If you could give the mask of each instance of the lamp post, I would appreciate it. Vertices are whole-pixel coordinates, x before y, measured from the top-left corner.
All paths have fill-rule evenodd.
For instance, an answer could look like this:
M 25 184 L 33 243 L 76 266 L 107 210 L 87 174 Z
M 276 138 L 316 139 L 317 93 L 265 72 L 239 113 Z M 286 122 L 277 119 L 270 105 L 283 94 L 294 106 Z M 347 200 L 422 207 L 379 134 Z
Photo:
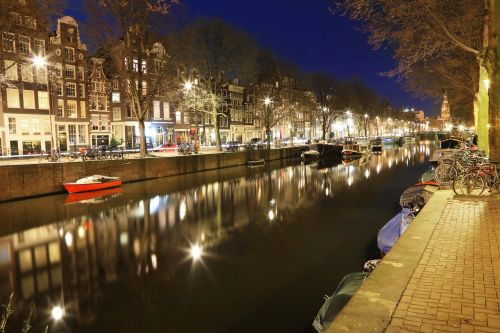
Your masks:
M 47 90 L 49 100 L 48 101 L 49 120 L 50 132 L 51 142 L 50 157 L 50 161 L 54 161 L 54 145 L 55 147 L 54 140 L 53 132 L 52 115 L 52 104 L 51 93 L 52 89 L 50 89 L 50 83 L 48 71 L 49 71 L 49 65 L 47 61 L 42 57 L 35 55 L 31 60 L 34 66 L 38 69 L 40 69 L 46 66 L 45 74 L 46 78 Z
M 264 100 L 264 110 L 265 114 L 266 130 L 267 145 L 267 149 L 270 149 L 271 134 L 270 123 L 270 116 L 269 107 L 272 103 L 272 99 L 270 97 L 266 97 Z
M 196 141 L 200 140 L 199 133 L 199 116 L 197 108 L 197 104 L 196 95 L 195 85 L 197 82 L 194 83 L 190 81 L 188 81 L 184 83 L 184 88 L 188 93 L 192 91 L 193 91 L 194 103 L 195 122 L 196 132 Z
M 347 121 L 346 120 L 347 128 L 347 134 L 349 138 L 350 136 L 349 124 L 352 120 L 352 113 L 349 109 L 346 111 Z
M 364 116 L 364 125 L 365 137 L 367 137 L 367 124 L 369 116 L 369 115 L 365 113 Z
M 327 116 L 329 109 L 328 107 L 324 106 L 322 109 L 322 139 L 325 140 L 326 140 L 326 135 L 327 127 L 326 129 L 327 123 Z

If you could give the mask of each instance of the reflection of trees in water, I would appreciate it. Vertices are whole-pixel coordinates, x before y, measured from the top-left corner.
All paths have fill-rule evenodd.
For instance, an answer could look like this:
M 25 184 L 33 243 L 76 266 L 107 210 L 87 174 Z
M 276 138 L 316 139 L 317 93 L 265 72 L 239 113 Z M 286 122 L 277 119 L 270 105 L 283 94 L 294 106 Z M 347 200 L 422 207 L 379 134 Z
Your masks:
M 379 154 L 344 165 L 340 161 L 326 162 L 315 165 L 296 165 L 274 170 L 268 170 L 242 178 L 210 183 L 186 190 L 144 198 L 117 206 L 108 205 L 105 211 L 95 211 L 89 206 L 90 213 L 86 216 L 28 230 L 2 238 L 0 244 L 11 243 L 14 258 L 10 264 L 0 267 L 0 276 L 15 276 L 15 291 L 19 298 L 16 304 L 36 304 L 39 309 L 47 308 L 48 304 L 38 300 L 50 298 L 54 303 L 63 295 L 67 304 L 81 321 L 95 318 L 97 291 L 117 283 L 136 291 L 143 305 L 153 305 L 158 296 L 158 285 L 151 275 L 161 274 L 163 281 L 174 280 L 179 271 L 184 268 L 189 245 L 197 243 L 209 251 L 217 252 L 217 247 L 228 239 L 233 232 L 241 231 L 250 225 L 260 228 L 270 228 L 281 223 L 291 223 L 299 211 L 317 204 L 319 200 L 340 195 L 354 185 L 360 184 L 381 173 L 397 166 L 410 166 L 420 163 L 431 152 L 426 144 L 385 150 Z M 53 248 L 48 252 L 49 289 L 38 288 L 39 282 L 34 282 L 33 293 L 24 297 L 22 288 L 25 275 L 19 266 L 22 262 L 19 257 L 22 250 L 29 249 L 33 254 L 43 238 Z M 50 270 L 58 265 L 61 269 L 60 285 L 54 283 L 57 276 Z M 43 269 L 32 263 L 34 278 Z M 49 259 L 59 253 L 61 257 L 59 263 L 51 263 Z

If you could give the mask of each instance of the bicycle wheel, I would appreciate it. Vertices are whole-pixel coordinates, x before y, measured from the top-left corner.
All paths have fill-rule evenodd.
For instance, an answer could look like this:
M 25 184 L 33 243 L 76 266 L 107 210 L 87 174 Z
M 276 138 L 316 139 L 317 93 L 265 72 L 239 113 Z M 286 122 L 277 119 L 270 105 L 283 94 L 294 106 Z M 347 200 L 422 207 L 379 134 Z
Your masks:
M 71 152 L 67 157 L 69 161 L 75 161 L 77 158 L 77 154 L 75 152 Z
M 484 190 L 485 186 L 485 182 L 483 178 L 478 174 L 474 173 L 468 173 L 466 174 L 465 174 L 460 182 L 460 186 L 459 191 L 460 189 L 461 194 L 468 195 L 481 195 Z
M 464 172 L 459 174 L 458 175 L 453 181 L 452 188 L 455 194 L 459 195 L 463 194 L 460 189 L 460 184 L 463 178 L 466 173 Z
M 443 183 L 450 183 L 457 177 L 458 173 L 455 167 L 451 163 L 447 162 L 441 162 L 437 167 L 435 171 L 435 177 L 438 182 Z

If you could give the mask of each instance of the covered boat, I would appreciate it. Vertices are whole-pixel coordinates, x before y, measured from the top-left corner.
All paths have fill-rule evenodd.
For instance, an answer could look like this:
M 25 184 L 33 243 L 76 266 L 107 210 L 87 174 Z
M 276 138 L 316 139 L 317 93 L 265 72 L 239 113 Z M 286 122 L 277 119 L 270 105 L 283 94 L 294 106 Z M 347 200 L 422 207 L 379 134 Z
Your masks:
M 414 219 L 414 215 L 411 209 L 407 208 L 403 208 L 401 212 L 400 212 L 389 221 L 385 224 L 379 232 L 377 238 L 377 244 L 380 251 L 382 255 L 387 254 L 392 248 L 396 242 L 405 231 Z
M 63 185 L 68 193 L 76 193 L 81 192 L 101 190 L 120 186 L 123 183 L 119 177 L 113 177 L 98 175 L 94 175 L 92 176 L 86 177 L 79 179 L 75 182 L 65 183 Z
M 317 146 L 317 150 L 322 158 L 340 158 L 341 156 L 342 151 L 343 147 L 341 144 L 329 143 L 319 143 L 315 146 Z
M 462 144 L 466 144 L 465 143 L 462 139 L 455 137 L 450 137 L 443 139 L 440 143 L 440 148 L 443 149 L 459 149 Z
M 346 275 L 341 281 L 332 296 L 325 296 L 325 301 L 323 305 L 320 309 L 313 322 L 313 326 L 319 333 L 323 332 L 341 311 L 351 298 L 359 289 L 369 274 L 368 272 L 354 272 Z
M 302 159 L 306 162 L 309 162 L 318 160 L 320 157 L 320 153 L 316 150 L 306 150 L 308 151 L 304 151 L 301 155 Z
M 427 185 L 434 186 L 439 186 L 439 183 L 432 181 L 423 181 L 407 188 L 403 193 L 400 198 L 400 203 L 401 207 L 417 207 L 419 211 L 422 208 L 430 198 L 432 196 L 432 192 L 428 191 L 426 188 Z
M 382 140 L 379 136 L 378 138 L 372 139 L 370 142 L 372 152 L 381 152 L 382 150 Z

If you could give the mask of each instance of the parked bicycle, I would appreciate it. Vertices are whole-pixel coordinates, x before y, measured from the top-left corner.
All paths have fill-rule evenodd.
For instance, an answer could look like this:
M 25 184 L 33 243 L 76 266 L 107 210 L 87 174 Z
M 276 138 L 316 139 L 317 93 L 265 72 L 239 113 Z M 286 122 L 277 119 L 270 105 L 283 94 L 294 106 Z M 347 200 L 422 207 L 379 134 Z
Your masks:
M 187 143 L 183 143 L 178 145 L 178 149 L 177 150 L 179 155 L 191 155 L 194 151 L 194 149 L 192 145 Z
M 57 162 L 62 156 L 62 155 L 61 151 L 57 149 L 58 150 L 54 150 L 51 152 L 41 152 L 39 156 L 39 164 L 42 160 L 46 160 L 49 162 Z
M 497 192 L 500 187 L 500 171 L 494 163 L 486 162 L 476 166 L 457 176 L 453 183 L 453 189 L 456 194 L 473 195 L 482 195 L 487 188 L 490 193 L 494 188 Z

